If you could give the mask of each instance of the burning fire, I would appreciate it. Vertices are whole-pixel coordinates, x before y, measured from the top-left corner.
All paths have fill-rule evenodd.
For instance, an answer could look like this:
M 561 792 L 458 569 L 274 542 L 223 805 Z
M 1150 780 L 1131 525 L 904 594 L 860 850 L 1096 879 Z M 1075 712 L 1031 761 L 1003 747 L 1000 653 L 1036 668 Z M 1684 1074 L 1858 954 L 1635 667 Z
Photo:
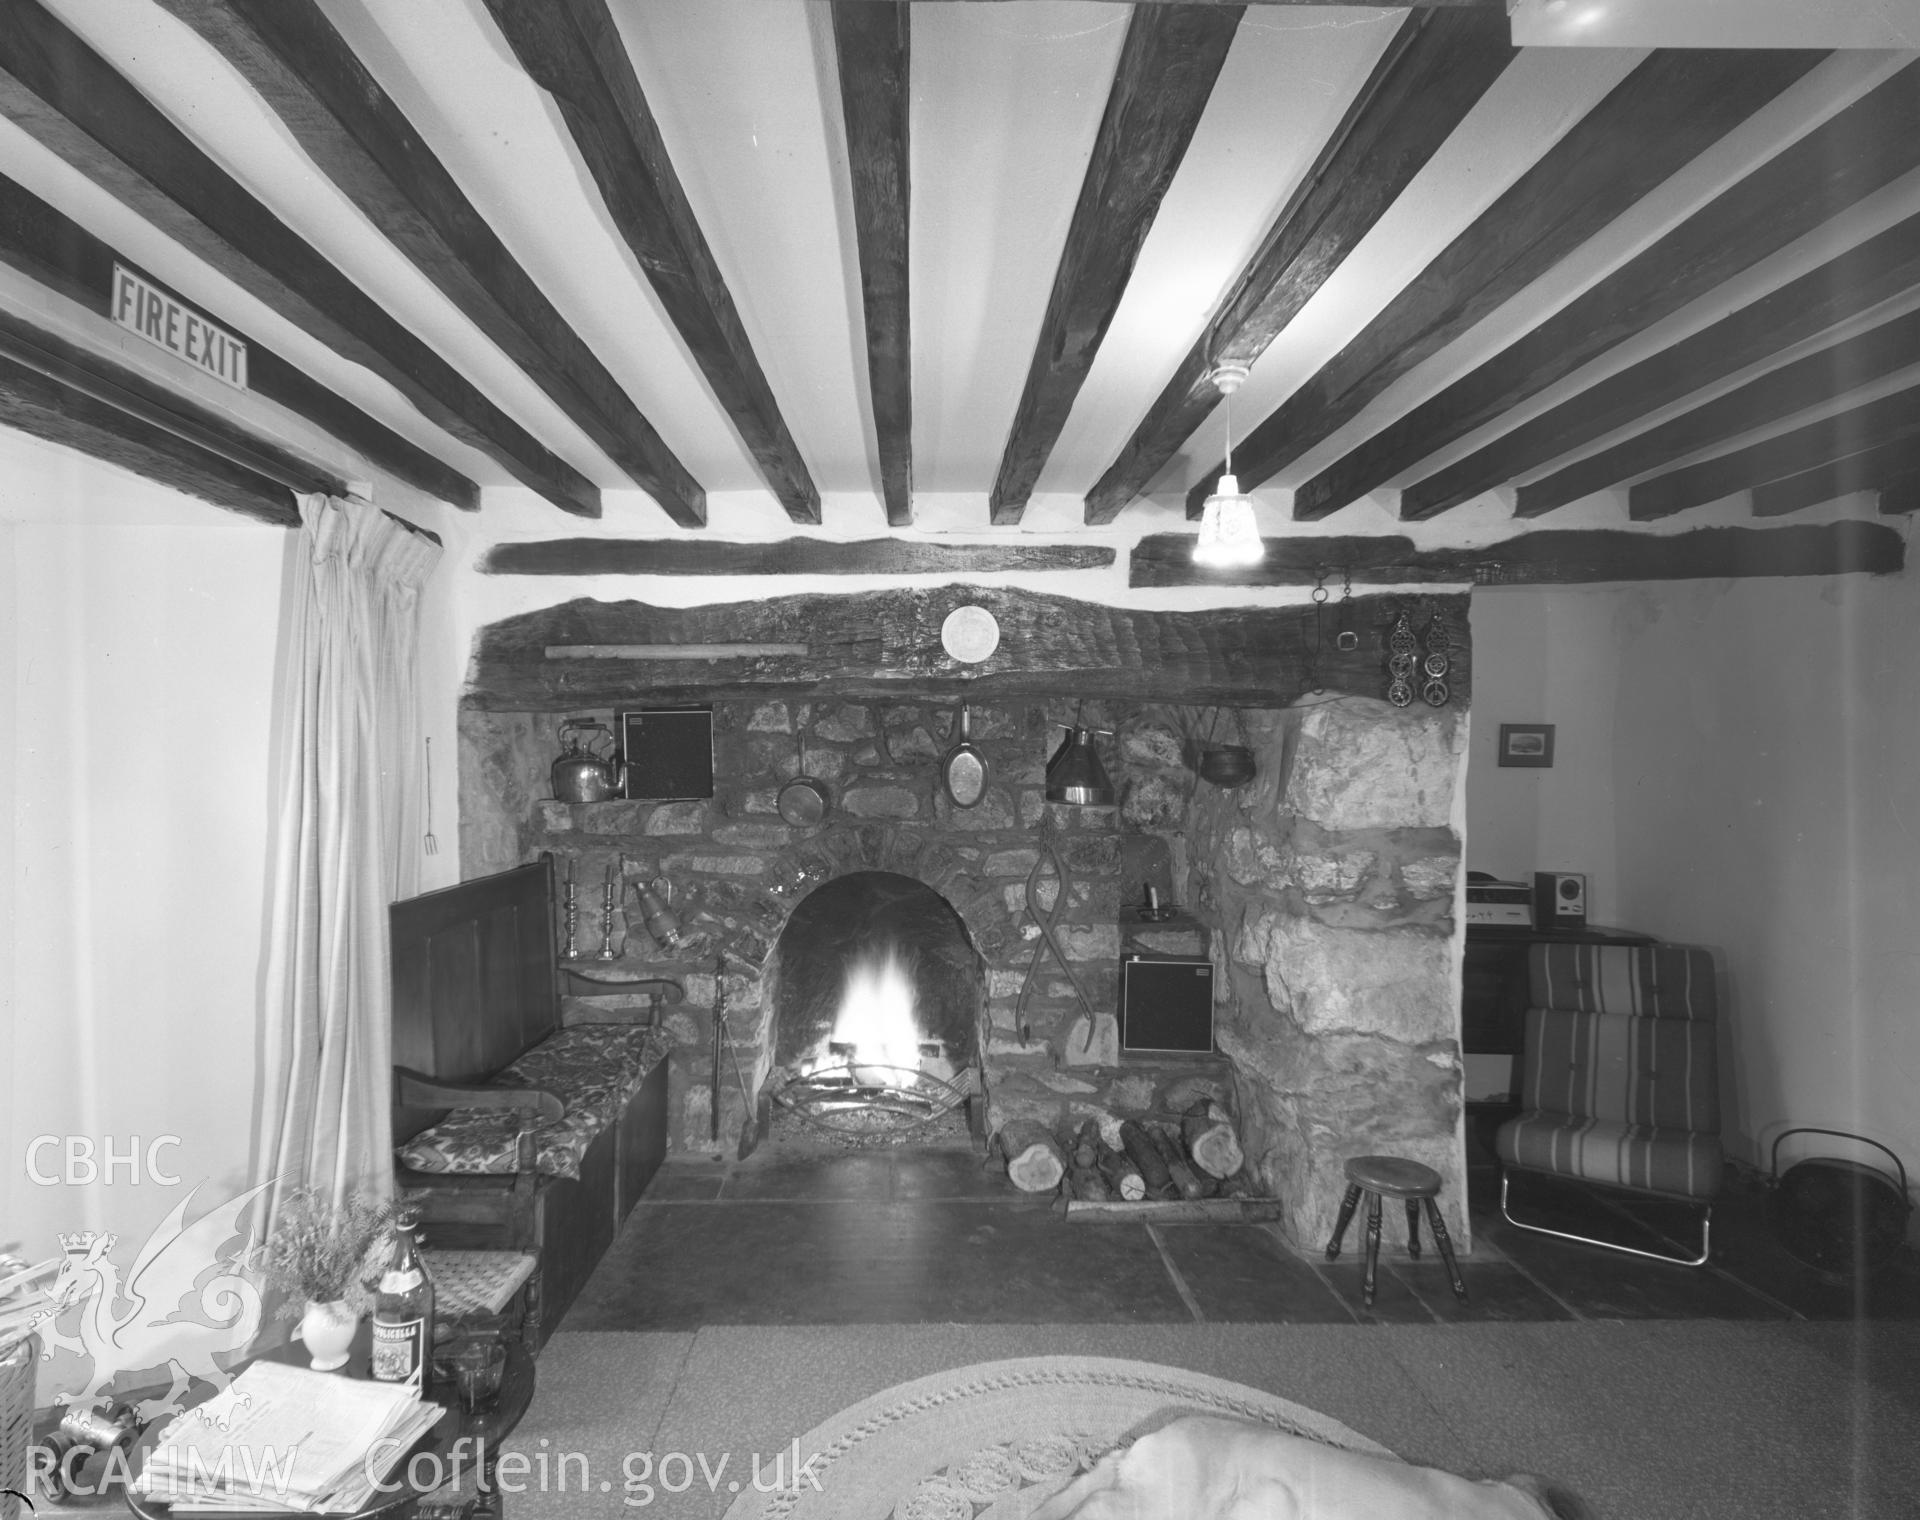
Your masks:
M 801 1067 L 804 1076 L 830 1066 L 853 1065 L 858 1080 L 862 1064 L 917 1070 L 926 1065 L 927 1049 L 918 1030 L 914 984 L 907 962 L 896 946 L 890 945 L 866 953 L 851 965 L 830 1036 Z

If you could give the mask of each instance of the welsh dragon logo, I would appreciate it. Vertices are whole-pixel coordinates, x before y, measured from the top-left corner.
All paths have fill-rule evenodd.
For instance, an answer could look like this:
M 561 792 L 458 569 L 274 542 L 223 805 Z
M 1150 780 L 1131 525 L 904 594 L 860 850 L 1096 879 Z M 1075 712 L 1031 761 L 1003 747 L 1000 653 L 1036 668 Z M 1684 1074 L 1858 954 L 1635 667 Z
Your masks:
M 62 1350 L 79 1354 L 91 1368 L 83 1388 L 57 1393 L 54 1401 L 85 1408 L 109 1402 L 117 1375 L 166 1369 L 172 1384 L 163 1398 L 142 1400 L 137 1411 L 142 1421 L 181 1412 L 191 1385 L 200 1380 L 223 1392 L 232 1379 L 220 1360 L 232 1360 L 248 1345 L 262 1321 L 262 1295 L 249 1270 L 258 1243 L 240 1221 L 269 1183 L 245 1191 L 187 1223 L 187 1210 L 200 1189 L 193 1189 L 151 1232 L 123 1278 L 111 1254 L 119 1237 L 88 1230 L 59 1237 L 64 1257 L 56 1277 L 42 1290 L 49 1301 L 33 1322 L 46 1361 Z M 78 1319 L 75 1330 L 62 1329 L 62 1322 Z M 228 1250 L 245 1234 L 244 1245 Z

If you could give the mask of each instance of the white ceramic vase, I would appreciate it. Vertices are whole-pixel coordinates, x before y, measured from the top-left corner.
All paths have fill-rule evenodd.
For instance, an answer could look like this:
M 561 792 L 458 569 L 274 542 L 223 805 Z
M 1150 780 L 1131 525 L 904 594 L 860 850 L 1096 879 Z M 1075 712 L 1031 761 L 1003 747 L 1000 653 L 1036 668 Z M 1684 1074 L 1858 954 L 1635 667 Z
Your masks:
M 359 1312 L 343 1301 L 320 1302 L 309 1300 L 299 1325 L 299 1335 L 309 1351 L 311 1365 L 315 1370 L 330 1371 L 344 1366 L 359 1322 Z

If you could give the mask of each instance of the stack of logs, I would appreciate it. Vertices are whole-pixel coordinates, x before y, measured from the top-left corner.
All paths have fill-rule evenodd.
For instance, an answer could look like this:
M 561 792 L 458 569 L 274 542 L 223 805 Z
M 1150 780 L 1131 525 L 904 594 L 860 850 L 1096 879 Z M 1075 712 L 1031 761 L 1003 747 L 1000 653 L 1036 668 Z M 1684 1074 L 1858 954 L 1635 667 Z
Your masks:
M 1190 1201 L 1208 1198 L 1252 1197 L 1252 1185 L 1244 1173 L 1244 1156 L 1229 1116 L 1217 1102 L 1202 1099 L 1178 1117 L 1178 1124 L 1130 1119 L 1118 1124 L 1118 1145 L 1108 1144 L 1098 1120 L 1089 1117 L 1075 1129 L 1056 1134 L 1034 1120 L 1013 1121 L 999 1131 L 1010 1182 L 1027 1193 L 1058 1192 L 1063 1198 L 1088 1202 Z

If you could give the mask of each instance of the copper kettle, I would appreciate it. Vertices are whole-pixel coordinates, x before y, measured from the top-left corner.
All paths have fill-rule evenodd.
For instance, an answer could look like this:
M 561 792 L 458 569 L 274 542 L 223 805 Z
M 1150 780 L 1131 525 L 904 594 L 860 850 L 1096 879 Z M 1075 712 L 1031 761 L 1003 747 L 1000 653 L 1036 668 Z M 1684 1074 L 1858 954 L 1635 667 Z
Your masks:
M 614 738 L 612 730 L 605 724 L 583 717 L 570 717 L 563 721 L 558 730 L 562 751 L 550 770 L 554 797 L 560 801 L 574 803 L 603 801 L 619 795 L 616 769 L 612 757 Z M 604 753 L 595 747 L 605 744 Z

